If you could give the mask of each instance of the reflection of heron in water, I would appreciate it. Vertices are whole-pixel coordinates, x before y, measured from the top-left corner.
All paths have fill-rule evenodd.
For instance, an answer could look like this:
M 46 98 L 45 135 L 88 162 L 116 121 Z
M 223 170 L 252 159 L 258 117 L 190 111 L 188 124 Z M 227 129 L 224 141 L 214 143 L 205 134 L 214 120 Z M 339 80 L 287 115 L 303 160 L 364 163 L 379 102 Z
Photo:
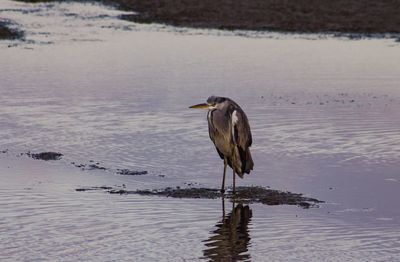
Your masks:
M 232 205 L 232 211 L 227 215 L 225 215 L 224 199 L 222 199 L 223 203 L 223 216 L 222 220 L 216 224 L 217 229 L 213 230 L 212 235 L 205 242 L 206 249 L 203 252 L 205 257 L 210 259 L 208 261 L 250 261 L 250 254 L 247 253 L 250 240 L 248 225 L 251 220 L 252 212 L 248 205 L 243 206 L 242 204 L 237 204 L 236 207 L 234 202 Z

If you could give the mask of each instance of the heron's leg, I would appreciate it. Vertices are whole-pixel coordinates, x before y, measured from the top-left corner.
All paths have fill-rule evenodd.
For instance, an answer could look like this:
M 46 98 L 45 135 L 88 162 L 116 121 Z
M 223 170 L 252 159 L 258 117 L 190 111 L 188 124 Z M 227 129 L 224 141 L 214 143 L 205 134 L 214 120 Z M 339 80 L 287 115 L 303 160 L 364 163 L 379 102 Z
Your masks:
M 227 164 L 227 160 L 228 159 L 224 158 L 224 167 L 223 176 L 221 189 L 221 193 L 224 193 L 225 191 L 224 187 L 225 183 L 226 170 Z
M 223 194 L 222 199 L 222 210 L 223 220 L 224 220 L 226 215 L 225 210 L 225 199 Z
M 235 193 L 235 167 L 234 169 L 235 165 L 234 167 L 235 159 L 235 149 L 233 149 L 232 157 L 232 161 L 233 165 L 232 163 L 233 177 L 233 190 L 232 192 L 234 196 Z
M 236 174 L 235 176 L 235 171 L 233 168 L 233 194 L 235 194 L 235 180 Z

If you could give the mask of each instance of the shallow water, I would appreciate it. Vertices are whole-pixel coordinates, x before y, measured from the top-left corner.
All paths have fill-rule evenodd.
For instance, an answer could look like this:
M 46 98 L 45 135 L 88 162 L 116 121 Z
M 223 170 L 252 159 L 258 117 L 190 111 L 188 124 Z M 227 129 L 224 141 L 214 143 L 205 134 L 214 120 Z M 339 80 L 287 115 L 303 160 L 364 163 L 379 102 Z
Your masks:
M 375 39 L 353 41 L 335 38 L 319 38 L 272 34 L 255 37 L 251 32 L 229 33 L 215 31 L 181 30 L 159 26 L 141 26 L 116 19 L 121 12 L 90 4 L 24 4 L 1 0 L 0 17 L 14 20 L 27 32 L 24 42 L 0 42 L 0 150 L 9 149 L 1 155 L 0 201 L 2 208 L 0 226 L 1 260 L 126 260 L 145 261 L 213 260 L 217 254 L 240 260 L 263 261 L 359 261 L 367 258 L 373 261 L 395 261 L 400 251 L 399 173 L 400 147 L 400 47 L 391 40 Z M 205 112 L 187 109 L 190 105 L 202 102 L 211 94 L 229 96 L 241 105 L 249 117 L 254 139 L 252 150 L 255 166 L 254 173 L 237 182 L 241 185 L 259 185 L 301 193 L 327 201 L 317 209 L 304 210 L 287 206 L 272 207 L 257 205 L 232 210 L 231 203 L 225 203 L 226 219 L 222 219 L 221 200 L 188 200 L 133 196 L 108 195 L 103 192 L 74 192 L 80 186 L 124 186 L 128 189 L 194 185 L 217 188 L 220 184 L 222 164 L 208 137 Z M 51 163 L 32 160 L 17 154 L 26 152 L 58 151 L 64 154 L 63 160 Z M 69 162 L 90 163 L 90 159 L 111 170 L 80 171 Z M 149 171 L 145 176 L 123 176 L 115 174 L 117 168 Z

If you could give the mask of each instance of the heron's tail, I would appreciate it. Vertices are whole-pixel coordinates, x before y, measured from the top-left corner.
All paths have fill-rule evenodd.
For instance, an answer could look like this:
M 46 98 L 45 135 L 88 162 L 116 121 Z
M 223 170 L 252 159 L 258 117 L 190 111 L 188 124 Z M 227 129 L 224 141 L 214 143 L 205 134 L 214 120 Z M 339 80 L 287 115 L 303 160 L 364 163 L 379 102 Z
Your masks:
M 249 148 L 246 148 L 244 151 L 242 148 L 238 147 L 238 151 L 235 152 L 239 153 L 236 155 L 236 159 L 240 159 L 240 161 L 235 161 L 235 168 L 236 172 L 239 176 L 239 177 L 243 178 L 244 173 L 245 173 L 249 174 L 251 170 L 253 170 L 254 163 L 253 162 L 251 154 Z M 232 164 L 230 163 L 229 163 L 230 165 Z
M 250 150 L 248 147 L 245 152 L 246 156 L 246 159 L 244 165 L 244 171 L 243 169 L 244 173 L 245 173 L 249 174 L 251 170 L 253 170 L 254 163 L 252 159 L 251 152 L 250 154 Z

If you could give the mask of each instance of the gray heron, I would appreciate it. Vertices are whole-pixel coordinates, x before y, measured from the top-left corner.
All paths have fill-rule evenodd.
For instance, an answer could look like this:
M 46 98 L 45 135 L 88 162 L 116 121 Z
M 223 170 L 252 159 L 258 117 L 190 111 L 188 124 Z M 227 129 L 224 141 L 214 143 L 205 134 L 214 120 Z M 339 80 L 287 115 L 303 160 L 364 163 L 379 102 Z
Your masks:
M 190 106 L 190 108 L 201 108 L 209 110 L 207 115 L 209 134 L 210 138 L 214 144 L 219 155 L 224 162 L 224 166 L 221 190 L 221 194 L 225 192 L 225 181 L 227 164 L 233 169 L 233 193 L 235 193 L 235 174 L 237 174 L 241 179 L 245 173 L 249 174 L 254 165 L 250 151 L 250 147 L 252 143 L 252 136 L 247 116 L 238 104 L 229 98 L 225 97 L 210 96 L 205 103 Z

